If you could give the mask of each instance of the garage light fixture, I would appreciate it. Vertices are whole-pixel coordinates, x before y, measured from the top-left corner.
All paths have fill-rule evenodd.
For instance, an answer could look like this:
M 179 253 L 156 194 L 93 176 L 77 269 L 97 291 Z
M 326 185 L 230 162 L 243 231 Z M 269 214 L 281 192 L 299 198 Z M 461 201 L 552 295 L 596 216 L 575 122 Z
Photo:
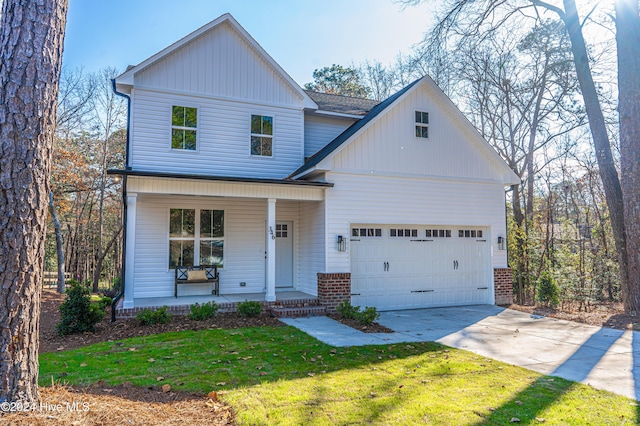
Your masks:
M 498 236 L 497 241 L 499 250 L 505 250 L 505 238 L 501 236 Z
M 337 240 L 337 248 L 339 252 L 345 252 L 346 250 L 346 240 L 342 235 L 338 235 Z

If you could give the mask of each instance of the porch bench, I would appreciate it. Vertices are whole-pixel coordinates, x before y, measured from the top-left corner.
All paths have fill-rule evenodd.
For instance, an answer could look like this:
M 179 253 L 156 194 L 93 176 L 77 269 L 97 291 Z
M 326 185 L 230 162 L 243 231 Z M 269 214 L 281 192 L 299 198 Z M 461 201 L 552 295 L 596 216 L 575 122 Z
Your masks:
M 219 294 L 219 275 L 217 270 L 217 266 L 203 265 L 197 266 L 175 266 L 175 284 L 174 295 L 176 299 L 178 296 L 178 285 L 205 284 L 213 284 L 213 288 L 211 294 L 218 296 Z

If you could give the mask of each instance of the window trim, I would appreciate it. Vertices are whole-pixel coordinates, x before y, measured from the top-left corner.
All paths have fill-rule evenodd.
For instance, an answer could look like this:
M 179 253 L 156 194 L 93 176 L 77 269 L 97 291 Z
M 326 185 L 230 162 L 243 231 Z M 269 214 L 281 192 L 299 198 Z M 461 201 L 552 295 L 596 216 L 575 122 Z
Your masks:
M 222 266 L 218 266 L 218 270 L 224 270 L 225 259 L 224 250 L 227 232 L 227 225 L 224 219 L 226 212 L 225 208 L 193 207 L 170 206 L 167 210 L 167 242 L 166 246 L 167 248 L 166 259 L 168 267 L 167 271 L 172 271 L 175 269 L 171 264 L 171 256 L 170 247 L 171 241 L 193 241 L 194 245 L 194 251 L 193 253 L 194 263 L 200 265 L 200 241 L 223 241 L 223 261 Z M 194 210 L 194 237 L 170 237 L 171 217 L 171 210 L 175 209 L 186 210 Z M 202 210 L 221 211 L 223 212 L 223 237 L 201 237 L 201 219 L 200 215 Z M 191 265 L 183 265 L 187 266 Z
M 249 153 L 250 157 L 257 158 L 275 158 L 275 115 L 268 115 L 265 113 L 251 113 L 249 117 Z M 271 138 L 271 155 L 255 154 L 252 153 L 252 137 Z M 252 128 L 252 121 L 254 116 L 262 117 L 266 117 L 271 118 L 272 128 L 272 134 L 258 133 L 253 133 Z M 262 147 L 261 150 L 262 153 Z
M 200 145 L 200 132 L 199 128 L 198 123 L 200 123 L 200 108 L 199 106 L 187 103 L 171 102 L 169 110 L 169 123 L 170 127 L 169 136 L 169 147 L 170 151 L 176 152 L 195 153 L 199 151 Z M 173 129 L 180 130 L 190 130 L 195 131 L 196 137 L 196 148 L 193 150 L 182 148 L 174 148 L 172 143 L 173 137 Z M 173 125 L 173 107 L 192 108 L 196 110 L 196 127 L 178 126 Z
M 419 110 L 415 110 L 414 115 L 414 137 L 417 139 L 430 139 L 430 115 L 428 111 Z M 426 137 L 422 135 L 423 129 L 426 129 L 427 133 Z M 424 114 L 426 114 L 426 124 L 423 120 Z M 419 128 L 420 130 L 420 136 L 416 133 Z M 420 114 L 420 120 L 418 120 L 417 114 Z

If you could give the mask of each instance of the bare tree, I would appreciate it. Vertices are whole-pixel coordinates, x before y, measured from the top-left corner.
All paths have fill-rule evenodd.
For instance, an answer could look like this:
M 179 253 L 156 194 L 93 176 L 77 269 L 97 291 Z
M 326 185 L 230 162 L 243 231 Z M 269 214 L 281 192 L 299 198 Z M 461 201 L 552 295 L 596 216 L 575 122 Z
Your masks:
M 545 13 L 555 14 L 563 23 L 569 37 L 575 69 L 589 123 L 600 175 L 605 193 L 617 250 L 624 307 L 628 314 L 640 313 L 640 193 L 637 189 L 640 182 L 640 166 L 636 163 L 640 154 L 640 146 L 637 142 L 640 134 L 640 111 L 637 100 L 640 93 L 638 78 L 640 67 L 640 47 L 636 41 L 640 38 L 639 9 L 637 0 L 615 0 L 616 43 L 618 56 L 618 87 L 625 89 L 619 91 L 619 130 L 621 142 L 621 176 L 619 180 L 601 103 L 592 72 L 592 65 L 583 32 L 583 27 L 598 5 L 594 6 L 584 18 L 580 17 L 575 0 L 562 0 L 562 7 L 540 0 L 490 0 L 479 2 L 472 0 L 447 0 L 445 4 L 445 11 L 433 33 L 434 44 L 446 44 L 448 36 L 478 37 L 482 38 L 512 19 L 538 19 Z M 423 0 L 406 0 L 405 4 L 416 4 Z
M 0 21 L 0 402 L 39 403 L 38 378 L 38 361 L 40 301 L 52 145 L 55 127 L 56 102 L 61 64 L 67 7 L 67 0 L 3 0 Z

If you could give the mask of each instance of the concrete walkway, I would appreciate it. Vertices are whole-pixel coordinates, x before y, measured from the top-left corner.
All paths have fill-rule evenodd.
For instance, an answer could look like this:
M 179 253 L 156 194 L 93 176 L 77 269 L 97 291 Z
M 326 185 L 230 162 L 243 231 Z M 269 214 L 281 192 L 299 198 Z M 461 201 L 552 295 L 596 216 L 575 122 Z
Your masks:
M 453 347 L 466 350 L 511 364 L 524 367 L 546 375 L 558 376 L 640 400 L 640 332 L 626 331 L 591 326 L 568 321 L 547 318 L 489 305 L 383 312 L 378 322 L 395 332 L 365 334 L 326 317 L 313 317 L 281 320 L 332 346 L 353 346 L 425 341 L 434 341 Z

